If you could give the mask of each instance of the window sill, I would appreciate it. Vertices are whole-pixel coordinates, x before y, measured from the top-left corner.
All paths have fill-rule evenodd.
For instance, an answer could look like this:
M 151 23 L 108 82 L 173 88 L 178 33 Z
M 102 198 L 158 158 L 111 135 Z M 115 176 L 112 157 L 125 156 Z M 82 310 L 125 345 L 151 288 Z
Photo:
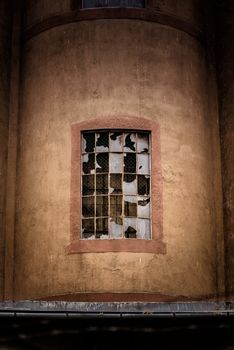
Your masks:
M 126 252 L 145 253 L 166 254 L 166 246 L 162 241 L 158 240 L 129 239 L 103 239 L 97 240 L 76 240 L 72 241 L 68 248 L 68 254 L 79 253 L 86 253 L 119 252 Z

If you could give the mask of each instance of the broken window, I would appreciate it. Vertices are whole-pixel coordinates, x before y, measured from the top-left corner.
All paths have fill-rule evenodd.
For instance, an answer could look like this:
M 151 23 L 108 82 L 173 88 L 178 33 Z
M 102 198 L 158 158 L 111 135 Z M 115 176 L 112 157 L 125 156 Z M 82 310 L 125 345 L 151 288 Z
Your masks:
M 151 239 L 151 205 L 150 182 L 150 133 L 141 131 L 104 130 L 104 131 L 82 132 L 82 239 Z

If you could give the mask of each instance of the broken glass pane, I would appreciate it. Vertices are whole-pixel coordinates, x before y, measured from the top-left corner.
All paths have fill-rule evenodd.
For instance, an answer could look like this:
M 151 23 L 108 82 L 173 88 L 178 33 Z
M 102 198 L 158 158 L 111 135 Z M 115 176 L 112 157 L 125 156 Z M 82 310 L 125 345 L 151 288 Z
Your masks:
M 99 218 L 97 219 L 96 220 L 96 238 L 104 239 L 102 238 L 108 238 L 108 218 Z
M 90 195 L 94 194 L 94 175 L 83 175 L 82 178 L 82 194 L 85 195 Z
M 96 199 L 96 216 L 99 217 L 108 216 L 108 196 L 97 196 Z
M 96 156 L 96 172 L 99 173 L 108 173 L 109 167 L 109 154 L 107 153 L 98 153 Z
M 147 133 L 138 133 L 137 136 L 137 152 L 140 153 L 145 153 L 149 152 L 149 134 Z
M 137 173 L 140 174 L 149 174 L 150 172 L 150 159 L 148 154 L 137 154 L 137 163 L 138 169 Z
M 97 140 L 96 141 L 96 152 L 108 152 L 109 148 L 109 133 L 107 132 L 99 132 L 101 133 L 97 133 L 96 136 Z
M 99 194 L 107 194 L 108 192 L 108 174 L 97 174 L 96 177 L 96 193 Z
M 110 152 L 122 152 L 123 148 L 123 134 L 120 132 L 114 132 L 110 134 Z
M 149 195 L 150 189 L 150 177 L 148 176 L 142 175 L 138 175 L 138 194 L 141 195 Z
M 93 154 L 86 154 L 82 156 L 82 166 L 83 174 L 94 174 L 95 170 L 95 154 L 91 153 Z
M 136 133 L 126 133 L 128 134 L 124 134 L 124 151 L 127 152 L 136 152 Z
M 82 238 L 87 239 L 93 239 L 94 237 L 94 219 L 86 219 L 84 220 L 83 218 L 82 223 Z
M 110 173 L 122 173 L 123 171 L 123 155 L 118 153 L 110 153 Z
M 138 219 L 132 218 L 124 218 L 124 236 L 127 238 L 135 238 L 137 237 L 137 233 L 136 220 Z
M 136 154 L 134 153 L 125 153 L 124 156 L 124 172 L 127 173 L 136 173 Z
M 82 213 L 83 217 L 93 217 L 94 215 L 94 197 L 92 196 L 88 196 L 90 197 L 83 197 L 82 200 Z
M 146 239 L 150 239 L 150 220 L 146 219 L 137 219 L 137 238 Z
M 110 237 L 113 238 L 123 238 L 123 219 L 120 217 L 114 217 L 109 219 L 109 229 Z
M 112 195 L 110 197 L 110 217 L 114 217 L 121 216 L 122 214 L 122 196 L 120 195 L 116 196 Z
M 150 198 L 148 197 L 138 197 L 138 217 L 145 218 L 149 218 L 150 216 Z
M 122 174 L 110 174 L 110 193 L 113 194 L 122 193 Z
M 124 215 L 127 217 L 137 217 L 137 200 L 136 196 L 124 196 Z
M 123 189 L 124 194 L 135 195 L 137 194 L 137 184 L 136 175 L 134 174 L 124 174 Z
M 82 153 L 85 153 L 94 152 L 95 146 L 95 133 L 83 133 L 82 144 Z

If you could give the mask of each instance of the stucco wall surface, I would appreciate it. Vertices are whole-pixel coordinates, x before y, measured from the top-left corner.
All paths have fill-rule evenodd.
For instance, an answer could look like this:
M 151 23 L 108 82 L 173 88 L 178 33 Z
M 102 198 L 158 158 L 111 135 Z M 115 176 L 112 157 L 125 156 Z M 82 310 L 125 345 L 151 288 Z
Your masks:
M 216 292 L 216 229 L 213 218 L 213 199 L 210 124 L 206 107 L 206 67 L 204 49 L 201 44 L 187 34 L 160 24 L 125 20 L 99 20 L 64 25 L 47 31 L 25 43 L 23 58 L 19 134 L 17 220 L 15 249 L 15 299 L 26 299 L 78 292 L 153 292 L 172 295 L 199 296 L 213 296 Z M 161 156 L 163 180 L 163 230 L 167 251 L 165 255 L 133 253 L 66 254 L 66 248 L 70 242 L 70 221 L 71 123 L 94 118 L 106 118 L 119 115 L 134 116 L 152 119 L 159 123 L 161 131 Z
M 9 44 L 10 40 L 10 7 L 7 1 L 0 1 L 0 11 L 1 15 L 0 22 L 0 298 L 2 298 L 3 288 L 4 243 L 5 209 L 5 194 L 6 180 L 7 158 L 8 130 L 8 119 L 9 97 L 9 68 L 10 46 Z

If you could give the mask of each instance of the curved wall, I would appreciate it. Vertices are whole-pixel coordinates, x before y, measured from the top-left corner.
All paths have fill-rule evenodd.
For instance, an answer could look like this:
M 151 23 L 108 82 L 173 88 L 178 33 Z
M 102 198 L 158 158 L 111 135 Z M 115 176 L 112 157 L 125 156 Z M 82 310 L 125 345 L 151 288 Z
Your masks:
M 166 25 L 138 20 L 119 19 L 84 21 L 57 26 L 33 37 L 25 43 L 23 54 L 19 139 L 17 216 L 15 265 L 18 269 L 15 278 L 15 299 L 44 298 L 72 293 L 153 293 L 178 298 L 182 296 L 196 298 L 217 295 L 216 258 L 216 229 L 213 214 L 214 198 L 212 158 L 211 122 L 207 113 L 206 90 L 207 71 L 204 47 L 199 41 L 186 33 Z M 145 117 L 155 121 L 161 126 L 161 159 L 163 179 L 163 240 L 166 245 L 167 254 L 125 253 L 89 253 L 68 255 L 66 249 L 70 242 L 70 221 L 71 124 L 79 121 L 120 116 Z M 198 1 L 188 1 L 185 8 L 179 6 L 183 1 L 159 1 L 174 11 L 179 10 L 182 18 L 191 15 L 191 23 Z M 46 15 L 44 3 L 48 3 L 48 13 L 52 11 L 48 2 L 37 1 L 42 7 L 42 12 L 34 10 L 34 18 Z M 61 2 L 56 1 L 57 12 Z
M 0 300 L 3 296 L 4 260 L 5 236 L 5 204 L 6 196 L 5 192 L 6 184 L 7 160 L 8 133 L 9 101 L 9 76 L 10 48 L 10 35 L 11 33 L 10 28 L 11 22 L 10 5 L 8 1 L 0 1 L 0 11 L 1 15 L 0 22 Z
M 221 7 L 218 7 L 218 24 L 218 38 L 217 43 L 219 87 L 220 105 L 221 135 L 222 157 L 223 182 L 224 204 L 224 224 L 226 256 L 226 281 L 227 297 L 232 301 L 234 294 L 234 210 L 234 79 L 234 47 L 233 43 L 234 31 L 233 22 L 234 24 L 234 5 L 232 1 L 225 0 L 221 3 Z

